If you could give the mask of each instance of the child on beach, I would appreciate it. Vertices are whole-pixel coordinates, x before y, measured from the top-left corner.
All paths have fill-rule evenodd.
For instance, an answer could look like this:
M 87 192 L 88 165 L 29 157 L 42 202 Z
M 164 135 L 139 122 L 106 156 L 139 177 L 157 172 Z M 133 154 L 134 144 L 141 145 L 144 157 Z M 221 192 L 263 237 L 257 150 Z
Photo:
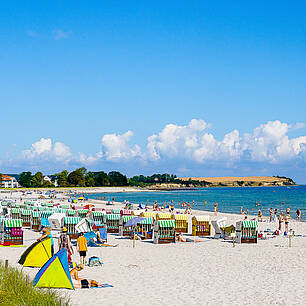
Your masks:
M 299 208 L 298 208 L 296 212 L 296 215 L 297 221 L 300 221 L 301 216 L 301 212 Z
M 214 206 L 214 215 L 217 215 L 218 209 L 218 203 L 215 203 Z
M 77 244 L 79 255 L 80 253 L 80 258 L 81 264 L 85 264 L 85 260 L 87 251 L 87 240 L 84 236 L 83 233 L 80 233 L 78 238 L 77 240 Z

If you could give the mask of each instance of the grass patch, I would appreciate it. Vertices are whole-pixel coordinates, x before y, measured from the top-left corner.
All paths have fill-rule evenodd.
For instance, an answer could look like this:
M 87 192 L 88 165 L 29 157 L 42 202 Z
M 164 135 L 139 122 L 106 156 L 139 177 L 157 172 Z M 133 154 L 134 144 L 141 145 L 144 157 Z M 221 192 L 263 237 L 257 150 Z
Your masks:
M 34 288 L 32 284 L 21 271 L 15 268 L 11 267 L 5 268 L 3 264 L 0 261 L 0 305 L 10 305 L 14 306 L 25 305 L 40 305 L 57 306 L 70 305 L 68 297 L 62 298 L 58 293 L 53 290 L 49 289 L 38 289 Z

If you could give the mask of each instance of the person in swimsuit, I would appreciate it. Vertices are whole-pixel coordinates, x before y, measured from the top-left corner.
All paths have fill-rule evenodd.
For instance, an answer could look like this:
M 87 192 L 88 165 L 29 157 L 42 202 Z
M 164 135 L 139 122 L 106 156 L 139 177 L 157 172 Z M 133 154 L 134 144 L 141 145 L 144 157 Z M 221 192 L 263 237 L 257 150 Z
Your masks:
M 289 227 L 289 218 L 290 218 L 287 214 L 285 217 L 285 230 L 288 235 Z
M 41 237 L 37 239 L 37 241 L 41 241 L 46 238 L 49 237 L 51 238 L 51 252 L 53 257 L 54 251 L 54 243 L 53 238 L 51 232 L 51 228 L 43 227 L 42 227 L 41 231 L 42 235 Z
M 299 208 L 298 208 L 296 212 L 296 215 L 297 221 L 300 221 L 301 217 L 301 212 Z
M 59 246 L 59 250 L 64 249 L 66 249 L 67 253 L 68 262 L 69 264 L 72 262 L 72 258 L 71 256 L 73 253 L 73 248 L 70 239 L 68 234 L 67 236 L 67 228 L 65 227 L 62 228 L 62 233 L 59 238 L 58 242 Z
M 84 288 L 99 287 L 103 287 L 106 285 L 102 284 L 99 284 L 97 281 L 88 279 L 80 278 L 78 274 L 78 272 L 84 269 L 84 265 L 82 264 L 78 264 L 77 267 L 71 270 L 70 273 L 72 281 L 73 284 L 75 288 Z

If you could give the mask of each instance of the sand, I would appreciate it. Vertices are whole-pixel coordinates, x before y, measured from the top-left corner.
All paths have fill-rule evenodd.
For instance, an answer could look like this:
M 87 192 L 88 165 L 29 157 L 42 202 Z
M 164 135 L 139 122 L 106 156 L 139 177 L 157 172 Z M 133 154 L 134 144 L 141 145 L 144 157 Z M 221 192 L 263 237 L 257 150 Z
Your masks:
M 234 247 L 230 241 L 203 238 L 201 243 L 180 243 L 164 245 L 155 245 L 149 241 L 136 241 L 136 248 L 132 248 L 132 241 L 109 233 L 109 243 L 119 243 L 117 248 L 89 248 L 88 257 L 95 255 L 101 257 L 104 263 L 102 267 L 85 267 L 79 276 L 114 285 L 112 288 L 95 289 L 61 290 L 62 294 L 69 294 L 72 305 L 268 305 L 304 305 L 306 293 L 306 237 L 294 237 L 290 249 L 288 239 L 283 236 L 266 240 L 259 240 L 257 244 L 238 244 Z M 10 264 L 18 266 L 17 260 L 25 248 L 0 248 L 0 259 L 9 259 Z M 292 221 L 290 226 L 298 234 L 306 235 L 306 223 Z M 29 245 L 40 235 L 29 230 L 25 230 L 25 244 Z M 243 219 L 241 215 L 219 214 L 218 217 L 227 216 L 230 222 Z M 267 222 L 260 222 L 259 229 L 269 228 L 275 229 L 276 224 Z M 38 269 L 24 267 L 23 271 L 34 277 Z M 206 214 L 202 210 L 193 214 Z M 74 253 L 74 260 L 79 261 L 78 256 Z M 210 213 L 212 220 L 217 218 Z

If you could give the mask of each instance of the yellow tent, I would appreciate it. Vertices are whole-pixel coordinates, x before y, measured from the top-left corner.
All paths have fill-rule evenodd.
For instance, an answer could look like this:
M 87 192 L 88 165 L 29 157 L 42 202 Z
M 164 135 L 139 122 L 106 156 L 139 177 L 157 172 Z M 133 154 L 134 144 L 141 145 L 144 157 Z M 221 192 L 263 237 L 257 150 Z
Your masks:
M 33 243 L 22 255 L 18 263 L 24 266 L 25 267 L 41 267 L 52 257 L 51 242 L 51 238 L 47 238 L 43 240 Z

